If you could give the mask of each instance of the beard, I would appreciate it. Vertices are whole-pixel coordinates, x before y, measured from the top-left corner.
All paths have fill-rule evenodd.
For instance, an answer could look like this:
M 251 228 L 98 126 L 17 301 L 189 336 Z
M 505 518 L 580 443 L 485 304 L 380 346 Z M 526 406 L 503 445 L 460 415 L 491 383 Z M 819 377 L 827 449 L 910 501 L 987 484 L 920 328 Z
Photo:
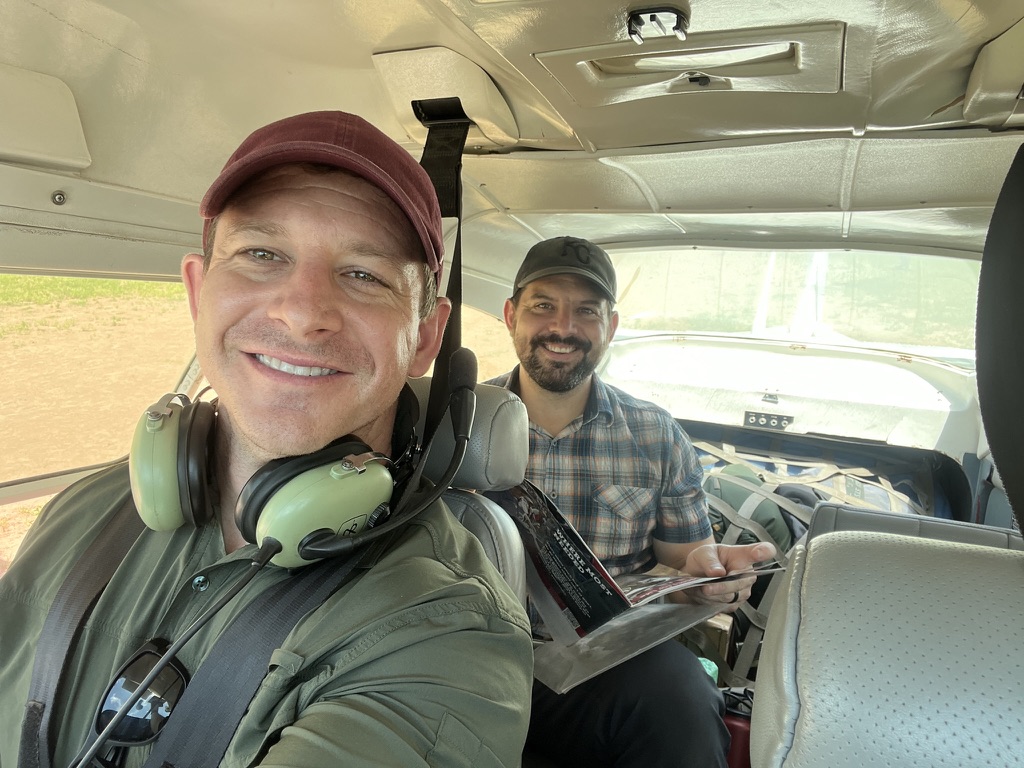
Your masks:
M 561 337 L 554 333 L 536 337 L 516 346 L 522 367 L 536 384 L 547 391 L 561 393 L 570 391 L 587 381 L 596 368 L 602 351 L 592 355 L 593 344 L 585 339 L 573 336 Z M 584 353 L 582 359 L 574 364 L 543 360 L 537 350 L 546 343 L 575 347 Z

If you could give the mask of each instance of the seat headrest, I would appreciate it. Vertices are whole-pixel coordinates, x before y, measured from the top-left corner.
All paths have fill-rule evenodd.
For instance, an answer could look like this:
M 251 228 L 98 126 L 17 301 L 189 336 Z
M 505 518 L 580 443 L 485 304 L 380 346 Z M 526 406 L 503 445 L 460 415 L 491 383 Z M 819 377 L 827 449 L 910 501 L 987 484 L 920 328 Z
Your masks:
M 452 487 L 479 491 L 504 490 L 523 482 L 529 457 L 529 423 L 525 405 L 517 396 L 508 390 L 494 385 L 476 384 L 475 389 L 477 402 L 472 431 L 464 460 L 458 472 L 451 482 Z M 424 476 L 436 483 L 442 476 L 452 456 L 455 445 L 450 415 L 446 412 L 434 435 L 423 472 Z M 421 377 L 408 382 L 420 405 L 420 415 L 416 433 L 422 437 L 431 382 L 431 377 Z

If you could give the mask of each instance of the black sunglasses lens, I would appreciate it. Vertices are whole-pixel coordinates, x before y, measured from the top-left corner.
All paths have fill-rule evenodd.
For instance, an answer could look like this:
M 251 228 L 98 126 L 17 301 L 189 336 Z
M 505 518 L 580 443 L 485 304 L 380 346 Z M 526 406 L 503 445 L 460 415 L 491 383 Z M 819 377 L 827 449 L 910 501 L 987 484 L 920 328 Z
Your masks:
M 111 741 L 115 743 L 130 744 L 144 743 L 156 737 L 184 690 L 186 681 L 173 665 L 167 665 L 156 677 L 142 696 L 133 706 L 111 735 Z M 139 685 L 155 666 L 160 657 L 155 653 L 147 651 L 139 654 L 112 684 L 98 714 L 97 729 L 101 733 L 131 695 L 135 693 Z

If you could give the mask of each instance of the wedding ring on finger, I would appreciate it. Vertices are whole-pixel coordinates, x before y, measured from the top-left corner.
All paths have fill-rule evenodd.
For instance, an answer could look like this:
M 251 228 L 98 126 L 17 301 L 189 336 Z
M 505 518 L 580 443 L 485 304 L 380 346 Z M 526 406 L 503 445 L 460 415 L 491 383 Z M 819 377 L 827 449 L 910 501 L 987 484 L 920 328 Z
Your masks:
M 727 604 L 734 604 L 738 602 L 739 602 L 740 594 L 739 592 L 735 592 L 731 600 L 729 600 Z

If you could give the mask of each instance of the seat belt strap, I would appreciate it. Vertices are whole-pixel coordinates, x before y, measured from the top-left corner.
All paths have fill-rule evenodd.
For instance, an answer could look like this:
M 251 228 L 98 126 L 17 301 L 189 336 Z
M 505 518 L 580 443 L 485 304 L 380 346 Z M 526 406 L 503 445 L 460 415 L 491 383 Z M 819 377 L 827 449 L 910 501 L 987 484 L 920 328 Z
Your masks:
M 19 768 L 52 768 L 54 744 L 50 728 L 54 704 L 72 646 L 86 615 L 145 526 L 136 510 L 129 490 L 116 513 L 111 517 L 95 539 L 81 554 L 57 591 L 44 623 L 37 647 L 21 736 L 18 764 Z
M 428 130 L 420 164 L 431 178 L 437 195 L 442 217 L 457 217 L 457 228 L 446 293 L 452 304 L 452 310 L 435 364 L 428 400 L 423 439 L 423 445 L 428 444 L 441 420 L 447 405 L 449 390 L 449 361 L 453 352 L 461 346 L 462 271 L 461 264 L 462 204 L 462 187 L 461 180 L 462 158 L 471 121 L 466 115 L 458 97 L 413 101 L 413 111 Z
M 240 722 L 258 688 L 268 671 L 268 662 L 274 650 L 280 647 L 302 617 L 319 606 L 351 577 L 356 565 L 367 558 L 367 553 L 356 553 L 340 562 L 336 559 L 328 560 L 303 568 L 299 574 L 285 579 L 253 599 L 224 631 L 189 683 L 159 736 L 143 768 L 212 768 L 219 765 Z M 381 549 L 378 545 L 370 550 L 371 555 Z M 387 543 L 393 535 L 382 538 Z

